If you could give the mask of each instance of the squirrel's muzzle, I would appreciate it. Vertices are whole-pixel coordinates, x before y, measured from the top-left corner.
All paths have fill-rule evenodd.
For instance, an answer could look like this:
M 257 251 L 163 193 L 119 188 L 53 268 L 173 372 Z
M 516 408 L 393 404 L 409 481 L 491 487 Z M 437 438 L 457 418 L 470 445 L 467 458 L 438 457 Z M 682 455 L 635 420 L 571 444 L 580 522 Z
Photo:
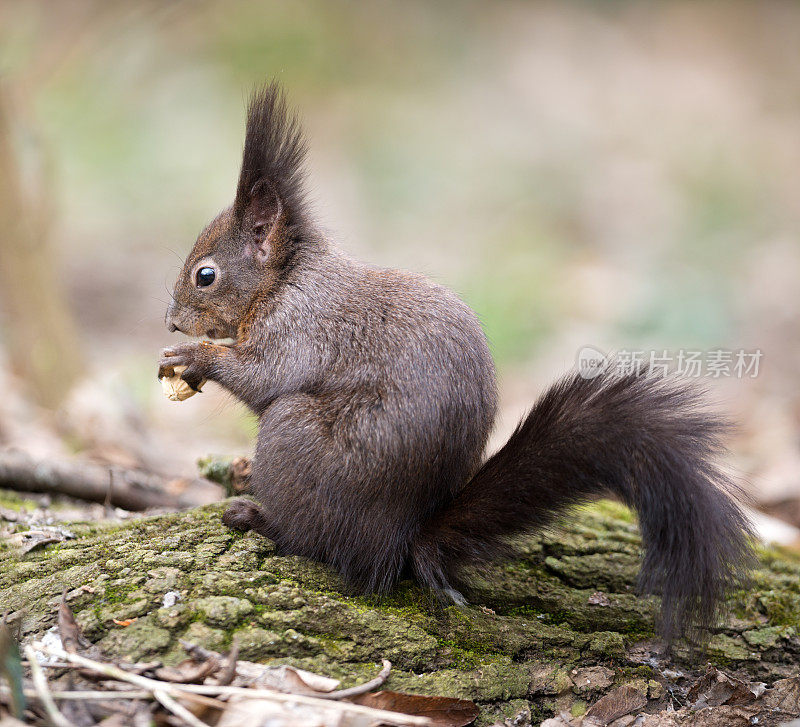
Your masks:
M 176 305 L 176 301 L 173 299 L 168 306 L 165 318 L 165 324 L 169 331 L 173 333 L 177 331 L 185 332 L 181 326 L 181 322 L 179 318 L 180 306 Z

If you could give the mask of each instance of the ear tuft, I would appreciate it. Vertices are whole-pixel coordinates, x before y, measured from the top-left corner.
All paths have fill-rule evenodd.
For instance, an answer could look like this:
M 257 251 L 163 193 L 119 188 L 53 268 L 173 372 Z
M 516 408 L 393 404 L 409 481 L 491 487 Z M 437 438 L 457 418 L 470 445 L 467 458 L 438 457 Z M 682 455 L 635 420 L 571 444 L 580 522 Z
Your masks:
M 297 116 L 288 110 L 284 94 L 278 83 L 274 81 L 253 93 L 248 106 L 246 133 L 242 164 L 233 210 L 237 220 L 242 221 L 246 213 L 252 213 L 254 219 L 263 216 L 270 204 L 275 215 L 275 203 L 281 207 L 280 213 L 294 222 L 301 216 L 304 207 L 303 194 L 303 168 L 306 152 L 306 146 Z

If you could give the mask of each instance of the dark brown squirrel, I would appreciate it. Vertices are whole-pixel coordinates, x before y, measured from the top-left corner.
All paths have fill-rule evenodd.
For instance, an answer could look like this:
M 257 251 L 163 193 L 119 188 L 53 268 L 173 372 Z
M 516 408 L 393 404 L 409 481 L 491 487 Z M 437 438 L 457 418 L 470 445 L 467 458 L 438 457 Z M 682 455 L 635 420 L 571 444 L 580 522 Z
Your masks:
M 722 599 L 738 583 L 751 558 L 748 522 L 727 492 L 732 485 L 715 463 L 725 423 L 704 409 L 695 389 L 647 372 L 586 378 L 574 373 L 555 383 L 539 400 L 500 451 L 484 460 L 484 451 L 497 409 L 495 370 L 483 331 L 473 311 L 452 292 L 414 273 L 370 267 L 334 249 L 312 221 L 303 193 L 304 139 L 296 116 L 288 111 L 282 90 L 274 83 L 255 93 L 249 103 L 242 166 L 233 205 L 218 215 L 199 236 L 180 273 L 165 320 L 170 330 L 212 339 L 233 338 L 233 345 L 191 341 L 163 350 L 158 375 L 172 375 L 174 366 L 188 366 L 181 377 L 196 390 L 202 378 L 217 382 L 247 404 L 261 419 L 250 484 L 258 505 L 247 499 L 235 500 L 222 517 L 229 527 L 257 532 L 275 541 L 280 553 L 306 556 L 332 565 L 352 587 L 364 592 L 387 592 L 405 574 L 459 602 L 473 568 L 511 553 L 510 538 L 548 525 L 566 506 L 608 492 L 637 510 L 645 549 L 639 591 L 662 595 L 661 631 L 667 639 L 716 621 Z

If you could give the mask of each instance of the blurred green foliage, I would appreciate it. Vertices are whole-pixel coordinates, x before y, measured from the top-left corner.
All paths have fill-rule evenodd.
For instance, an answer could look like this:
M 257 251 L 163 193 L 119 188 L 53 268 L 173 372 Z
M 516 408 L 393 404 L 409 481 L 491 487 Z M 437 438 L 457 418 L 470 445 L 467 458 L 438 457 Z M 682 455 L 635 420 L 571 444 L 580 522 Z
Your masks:
M 377 263 L 420 270 L 458 289 L 479 313 L 503 373 L 560 344 L 563 331 L 586 326 L 605 348 L 641 345 L 734 345 L 746 315 L 748 276 L 753 249 L 798 227 L 796 172 L 789 162 L 799 154 L 790 132 L 800 117 L 800 98 L 780 93 L 800 77 L 800 57 L 792 50 L 790 29 L 800 30 L 800 6 L 772 13 L 745 3 L 547 3 L 276 1 L 95 3 L 73 0 L 56 5 L 43 2 L 5 2 L 0 10 L 0 69 L 19 109 L 18 141 L 23 159 L 31 139 L 43 141 L 51 158 L 58 217 L 56 241 L 69 275 L 70 294 L 86 336 L 105 361 L 142 353 L 142 341 L 155 350 L 162 336 L 160 318 L 178 262 L 204 224 L 232 198 L 242 140 L 243 111 L 248 90 L 268 77 L 281 79 L 306 122 L 310 141 L 310 189 L 322 222 L 350 250 Z

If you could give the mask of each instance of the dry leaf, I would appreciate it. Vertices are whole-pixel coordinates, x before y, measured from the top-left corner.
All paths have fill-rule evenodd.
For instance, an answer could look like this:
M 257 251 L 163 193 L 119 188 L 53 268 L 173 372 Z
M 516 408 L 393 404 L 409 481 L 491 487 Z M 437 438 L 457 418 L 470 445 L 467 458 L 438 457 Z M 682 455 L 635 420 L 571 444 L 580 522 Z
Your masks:
M 547 719 L 541 723 L 541 727 L 572 727 L 572 720 L 565 720 L 561 714 L 557 716 L 552 718 Z
M 605 607 L 612 605 L 607 595 L 601 591 L 596 591 L 588 598 L 587 603 L 591 605 L 595 605 Z
M 175 667 L 161 667 L 156 669 L 154 673 L 156 678 L 165 681 L 176 683 L 203 683 L 205 678 L 212 675 L 218 670 L 220 665 L 218 660 L 213 657 L 199 663 L 192 659 L 187 659 L 183 661 Z
M 692 686 L 687 695 L 688 699 L 695 709 L 710 706 L 714 707 L 724 705 L 744 705 L 751 704 L 765 692 L 766 685 L 760 682 L 749 684 L 727 675 L 713 667 L 709 667 L 704 675 Z
M 588 711 L 584 720 L 584 725 L 607 725 L 622 716 L 641 710 L 647 703 L 647 697 L 634 687 L 627 684 L 614 690 L 596 702 Z
M 28 553 L 37 548 L 50 544 L 61 542 L 66 538 L 63 535 L 53 532 L 41 530 L 30 530 L 14 534 L 9 540 L 14 545 L 24 554 Z
M 480 709 L 472 701 L 453 698 L 406 694 L 388 690 L 384 690 L 359 696 L 350 700 L 357 704 L 383 710 L 400 712 L 411 715 L 428 717 L 431 721 L 432 727 L 464 727 L 472 723 L 477 717 Z
M 66 601 L 66 591 L 65 591 L 59 604 L 58 611 L 58 631 L 63 648 L 67 651 L 73 653 L 84 653 L 92 646 L 84 636 L 74 617 L 73 613 Z
M 238 637 L 234 636 L 231 648 L 226 657 L 224 665 L 217 675 L 216 684 L 225 686 L 231 684 L 237 675 L 238 665 L 239 644 Z
M 770 689 L 765 692 L 763 696 L 763 702 L 768 708 L 789 714 L 796 715 L 800 713 L 800 677 L 791 677 L 793 678 L 782 679 L 775 682 Z
M 234 697 L 229 700 L 228 706 L 217 723 L 217 727 L 261 727 L 267 723 L 272 727 L 375 727 L 374 718 L 354 713 L 344 713 L 340 710 L 328 707 L 276 702 L 262 699 L 243 697 Z
M 132 624 L 136 621 L 138 617 L 128 619 L 120 620 L 116 619 L 112 619 L 113 623 L 119 626 L 124 627 L 130 626 Z
M 261 674 L 256 677 L 254 684 L 260 687 L 270 688 L 289 693 L 328 693 L 336 689 L 340 684 L 339 680 L 323 676 L 286 665 L 275 667 L 261 667 Z

